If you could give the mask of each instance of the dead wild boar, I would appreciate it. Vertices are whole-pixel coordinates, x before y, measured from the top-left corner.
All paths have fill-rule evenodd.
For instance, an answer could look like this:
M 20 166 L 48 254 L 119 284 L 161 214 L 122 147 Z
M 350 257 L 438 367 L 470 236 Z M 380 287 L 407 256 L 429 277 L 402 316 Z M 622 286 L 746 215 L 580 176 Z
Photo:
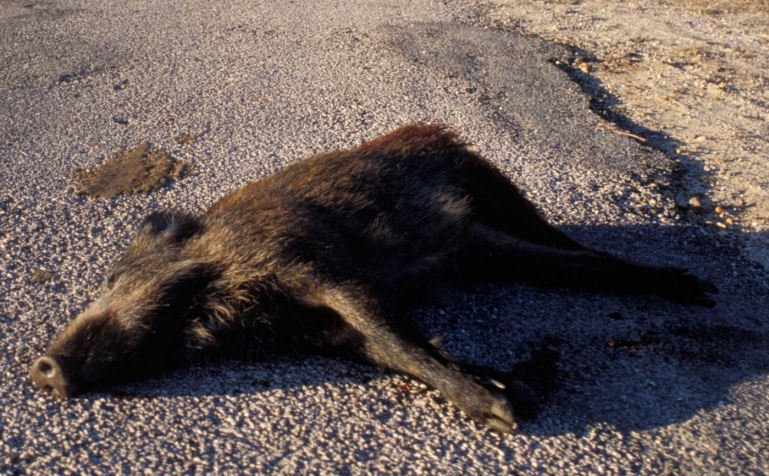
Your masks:
M 441 126 L 410 125 L 349 150 L 317 155 L 232 192 L 199 217 L 179 212 L 159 212 L 146 218 L 136 237 L 106 279 L 101 297 L 77 317 L 30 367 L 34 384 L 62 398 L 180 364 L 202 353 L 259 351 L 264 354 L 298 351 L 341 352 L 359 356 L 377 365 L 412 376 L 435 388 L 472 418 L 501 433 L 515 429 L 514 406 L 529 404 L 535 398 L 525 385 L 513 381 L 505 390 L 494 371 L 453 361 L 416 332 L 403 313 L 411 299 L 453 280 L 514 280 L 584 289 L 634 293 L 655 293 L 681 303 L 711 306 L 715 286 L 678 269 L 635 264 L 582 246 L 548 224 L 499 170 L 467 148 L 452 132 Z

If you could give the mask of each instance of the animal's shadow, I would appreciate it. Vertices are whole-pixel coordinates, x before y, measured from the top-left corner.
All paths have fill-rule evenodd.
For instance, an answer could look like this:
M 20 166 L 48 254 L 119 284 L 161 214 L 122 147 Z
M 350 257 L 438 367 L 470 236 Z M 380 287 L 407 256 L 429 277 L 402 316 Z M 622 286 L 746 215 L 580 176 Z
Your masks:
M 565 230 L 580 241 L 639 262 L 686 267 L 699 276 L 712 280 L 720 289 L 715 309 L 691 307 L 669 302 L 655 296 L 586 293 L 509 283 L 479 285 L 469 289 L 450 290 L 442 302 L 412 311 L 421 331 L 441 337 L 441 348 L 458 359 L 504 371 L 512 370 L 542 397 L 539 415 L 523 423 L 519 431 L 529 434 L 550 436 L 572 432 L 581 433 L 593 424 L 608 423 L 623 431 L 652 429 L 687 420 L 699 412 L 710 410 L 728 401 L 734 386 L 769 372 L 769 333 L 764 312 L 769 300 L 758 269 L 752 269 L 732 249 L 719 246 L 718 239 L 695 228 L 651 226 L 619 227 L 570 227 Z M 310 356 L 289 356 L 263 362 L 197 364 L 169 375 L 108 390 L 114 395 L 126 397 L 235 395 L 280 389 L 319 387 L 330 384 L 365 383 L 384 375 L 380 369 L 340 359 L 314 358 Z M 406 392 L 397 404 L 409 404 L 415 397 Z

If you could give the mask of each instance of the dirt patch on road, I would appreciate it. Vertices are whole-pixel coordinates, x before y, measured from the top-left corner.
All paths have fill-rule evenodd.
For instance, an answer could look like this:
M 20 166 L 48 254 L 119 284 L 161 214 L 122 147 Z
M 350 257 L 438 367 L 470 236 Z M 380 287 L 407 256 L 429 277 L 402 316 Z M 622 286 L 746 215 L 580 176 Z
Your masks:
M 677 193 L 677 201 L 684 215 L 693 222 L 715 228 L 721 233 L 732 233 L 742 241 L 745 255 L 769 268 L 769 93 L 769 0 L 691 0 L 669 1 L 639 0 L 616 2 L 609 0 L 483 0 L 470 9 L 473 20 L 500 28 L 536 35 L 571 47 L 575 54 L 572 70 L 589 77 L 615 100 L 614 111 L 643 129 L 617 131 L 661 150 L 681 164 L 683 173 Z M 655 133 L 667 139 L 655 144 Z
M 80 183 L 79 193 L 104 198 L 111 198 L 121 194 L 133 194 L 153 191 L 167 184 L 172 180 L 182 178 L 189 170 L 189 166 L 183 162 L 175 160 L 166 152 L 161 149 L 153 149 L 147 141 L 134 147 L 119 149 L 112 158 L 95 168 L 78 172 L 75 176 Z

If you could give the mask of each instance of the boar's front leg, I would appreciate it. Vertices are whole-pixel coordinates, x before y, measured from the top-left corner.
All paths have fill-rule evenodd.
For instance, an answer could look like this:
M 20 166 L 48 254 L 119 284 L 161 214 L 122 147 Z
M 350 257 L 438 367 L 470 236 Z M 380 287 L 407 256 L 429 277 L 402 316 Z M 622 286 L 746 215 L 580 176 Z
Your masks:
M 517 427 L 510 402 L 501 394 L 483 387 L 472 378 L 453 366 L 448 365 L 425 345 L 417 342 L 396 331 L 390 323 L 380 304 L 371 295 L 353 287 L 340 287 L 322 290 L 318 295 L 319 304 L 332 310 L 363 337 L 363 351 L 368 359 L 375 363 L 390 369 L 408 374 L 439 390 L 444 396 L 474 419 L 499 432 L 511 432 Z

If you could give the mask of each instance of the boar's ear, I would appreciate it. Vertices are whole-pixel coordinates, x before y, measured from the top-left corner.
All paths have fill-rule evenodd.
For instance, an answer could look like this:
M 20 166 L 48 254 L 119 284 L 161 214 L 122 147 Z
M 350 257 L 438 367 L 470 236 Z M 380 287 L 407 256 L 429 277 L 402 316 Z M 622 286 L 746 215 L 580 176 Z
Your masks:
M 150 214 L 144 221 L 140 229 L 140 233 L 147 235 L 153 238 L 176 243 L 181 243 L 193 235 L 201 231 L 202 225 L 196 217 L 187 213 L 176 211 L 161 211 Z

